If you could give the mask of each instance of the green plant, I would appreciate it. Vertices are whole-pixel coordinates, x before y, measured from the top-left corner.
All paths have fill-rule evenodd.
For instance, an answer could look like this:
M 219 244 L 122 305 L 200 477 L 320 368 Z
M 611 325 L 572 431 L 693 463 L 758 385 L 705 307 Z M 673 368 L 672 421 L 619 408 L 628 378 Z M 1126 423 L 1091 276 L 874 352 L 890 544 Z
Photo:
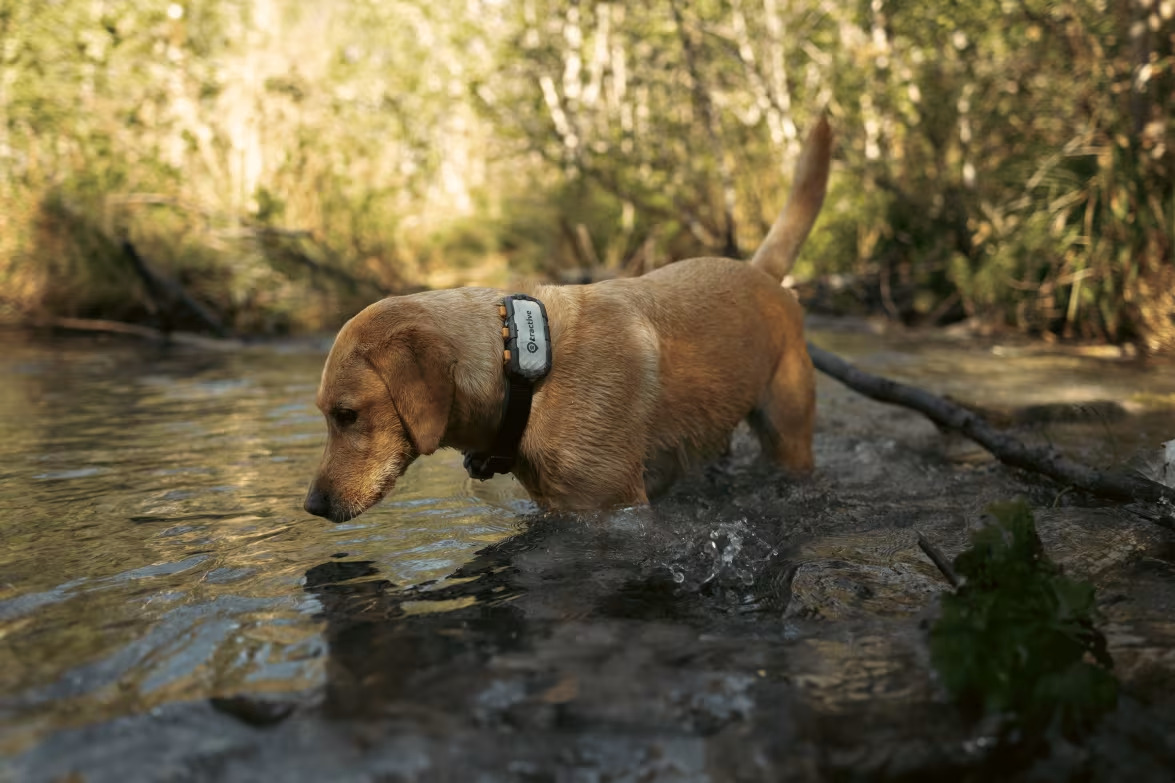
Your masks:
M 1028 505 L 1019 501 L 992 505 L 989 511 L 994 521 L 974 534 L 971 547 L 955 558 L 955 569 L 966 580 L 955 593 L 943 597 L 941 617 L 930 632 L 931 660 L 951 696 L 972 715 L 1002 715 L 1005 730 L 1019 730 L 1029 737 L 1039 737 L 1050 728 L 1059 727 L 1068 737 L 1081 733 L 1116 704 L 1117 684 L 1109 670 L 1113 665 L 1104 639 L 1094 626 L 1097 615 L 1093 586 L 1067 577 L 1045 555 Z

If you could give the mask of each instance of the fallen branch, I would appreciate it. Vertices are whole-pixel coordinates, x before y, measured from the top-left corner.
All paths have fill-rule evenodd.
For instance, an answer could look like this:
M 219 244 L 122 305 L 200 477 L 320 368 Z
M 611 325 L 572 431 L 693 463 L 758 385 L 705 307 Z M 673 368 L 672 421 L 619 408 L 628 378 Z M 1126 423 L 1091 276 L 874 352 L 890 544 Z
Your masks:
M 229 349 L 234 350 L 244 346 L 239 340 L 231 339 L 212 338 L 183 332 L 165 332 L 154 328 L 141 325 L 109 320 L 60 317 L 32 321 L 31 325 L 35 327 L 92 333 L 117 334 L 155 341 L 167 344 L 180 344 L 222 350 Z
M 916 531 L 917 535 L 917 542 L 920 548 L 937 568 L 951 586 L 956 589 L 960 586 L 961 582 L 954 570 L 950 560 L 930 541 L 920 531 Z
M 976 413 L 926 391 L 862 371 L 829 352 L 808 343 L 808 350 L 816 368 L 852 389 L 878 401 L 899 405 L 920 412 L 941 427 L 957 431 L 979 444 L 1005 464 L 1047 476 L 1057 481 L 1106 498 L 1125 502 L 1139 501 L 1159 504 L 1167 507 L 1166 512 L 1150 519 L 1161 525 L 1175 531 L 1175 518 L 1169 511 L 1175 504 L 1175 490 L 1137 474 L 1099 470 L 1064 457 L 1053 446 L 1031 446 L 997 429 Z
M 142 258 L 129 240 L 123 238 L 122 251 L 133 269 L 142 281 L 153 304 L 157 315 L 164 324 L 169 327 L 171 319 L 169 314 L 177 305 L 188 311 L 199 323 L 218 337 L 226 338 L 231 336 L 231 332 L 213 312 L 189 295 L 178 283 L 158 274 Z

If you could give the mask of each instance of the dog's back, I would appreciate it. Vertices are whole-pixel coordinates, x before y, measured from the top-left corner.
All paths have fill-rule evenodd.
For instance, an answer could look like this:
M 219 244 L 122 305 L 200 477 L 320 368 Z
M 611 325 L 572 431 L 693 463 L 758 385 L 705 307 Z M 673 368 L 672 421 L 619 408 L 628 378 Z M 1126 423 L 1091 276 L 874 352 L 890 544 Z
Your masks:
M 524 466 L 518 477 L 549 504 L 570 508 L 595 508 L 601 500 L 640 501 L 644 492 L 627 489 L 608 495 L 602 488 L 620 486 L 617 476 L 628 476 L 623 486 L 641 485 L 652 496 L 684 469 L 724 451 L 735 426 L 746 417 L 760 438 L 766 456 L 792 472 L 803 473 L 812 468 L 811 441 L 815 406 L 813 372 L 803 337 L 803 314 L 796 297 L 779 283 L 791 268 L 820 210 L 827 184 L 831 133 L 823 118 L 812 132 L 801 156 L 788 203 L 750 263 L 722 258 L 695 258 L 674 263 L 638 278 L 606 281 L 586 286 L 540 286 L 534 293 L 545 301 L 557 327 L 555 367 L 536 403 L 536 418 L 522 445 L 535 456 L 534 466 Z M 588 446 L 579 451 L 559 447 L 568 442 Z
M 831 131 L 823 116 L 811 132 L 800 157 L 788 201 L 749 264 L 724 258 L 697 258 L 672 264 L 633 282 L 647 296 L 643 311 L 654 321 L 660 340 L 661 395 L 651 433 L 651 451 L 675 453 L 677 459 L 710 455 L 726 448 L 730 431 L 747 415 L 760 435 L 778 446 L 771 420 L 793 430 L 798 440 L 810 439 L 810 412 L 814 410 L 812 372 L 804 341 L 802 310 L 792 292 L 780 288 L 781 280 L 789 273 L 818 215 L 825 196 L 830 165 Z M 812 460 L 803 447 L 784 457 L 785 466 L 801 471 L 809 469 Z

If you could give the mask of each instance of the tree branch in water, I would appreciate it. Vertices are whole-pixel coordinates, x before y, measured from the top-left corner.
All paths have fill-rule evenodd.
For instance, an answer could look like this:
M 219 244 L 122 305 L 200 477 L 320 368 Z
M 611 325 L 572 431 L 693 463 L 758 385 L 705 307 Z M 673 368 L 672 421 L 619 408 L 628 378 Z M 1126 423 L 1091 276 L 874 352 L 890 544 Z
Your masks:
M 854 390 L 878 401 L 899 405 L 920 412 L 941 427 L 957 431 L 976 442 L 1007 465 L 1047 476 L 1054 480 L 1109 499 L 1129 502 L 1140 501 L 1165 505 L 1164 513 L 1148 518 L 1165 527 L 1175 530 L 1175 517 L 1169 512 L 1175 504 L 1175 489 L 1133 473 L 1102 471 L 1066 458 L 1052 446 L 1031 446 L 996 428 L 976 413 L 924 390 L 864 372 L 831 353 L 808 343 L 809 353 L 816 368 Z

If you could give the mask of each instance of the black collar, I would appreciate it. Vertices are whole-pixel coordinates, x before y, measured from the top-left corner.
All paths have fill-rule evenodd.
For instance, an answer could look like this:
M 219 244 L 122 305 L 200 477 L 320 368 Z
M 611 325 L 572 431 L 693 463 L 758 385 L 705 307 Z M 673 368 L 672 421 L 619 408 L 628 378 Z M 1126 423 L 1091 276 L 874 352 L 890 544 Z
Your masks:
M 518 453 L 518 447 L 528 422 L 535 384 L 549 373 L 552 362 L 551 343 L 549 325 L 544 304 L 533 297 L 518 294 L 505 297 L 499 308 L 499 315 L 503 319 L 502 334 L 504 341 L 503 361 L 507 383 L 502 417 L 496 437 L 488 452 L 465 452 L 464 465 L 472 478 L 485 480 L 497 473 L 508 473 L 512 469 Z

